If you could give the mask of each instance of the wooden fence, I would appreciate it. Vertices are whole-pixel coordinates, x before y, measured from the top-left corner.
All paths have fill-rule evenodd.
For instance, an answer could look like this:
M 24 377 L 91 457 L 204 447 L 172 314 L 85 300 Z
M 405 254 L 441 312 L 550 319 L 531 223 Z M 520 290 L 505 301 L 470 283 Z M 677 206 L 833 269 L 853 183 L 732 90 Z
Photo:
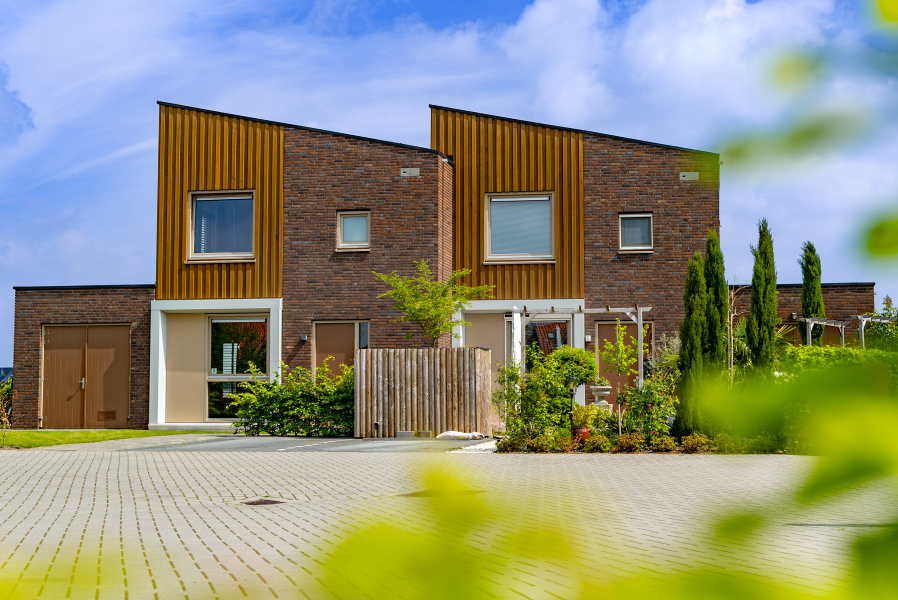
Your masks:
M 490 436 L 491 351 L 479 348 L 455 348 L 451 349 L 379 349 L 357 350 L 355 356 L 355 437 L 395 437 L 398 431 L 432 431 L 434 436 L 445 431 L 480 432 Z

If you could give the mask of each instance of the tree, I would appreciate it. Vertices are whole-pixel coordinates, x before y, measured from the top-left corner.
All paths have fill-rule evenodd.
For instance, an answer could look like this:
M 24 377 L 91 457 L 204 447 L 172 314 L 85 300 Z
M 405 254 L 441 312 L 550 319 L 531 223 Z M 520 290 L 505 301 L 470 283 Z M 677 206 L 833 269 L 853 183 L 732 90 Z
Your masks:
M 467 326 L 471 323 L 453 317 L 468 307 L 473 299 L 490 298 L 491 285 L 475 287 L 469 287 L 457 281 L 470 273 L 467 269 L 454 271 L 446 282 L 435 280 L 427 260 L 415 261 L 418 272 L 418 277 L 406 277 L 393 272 L 389 274 L 374 273 L 376 279 L 393 288 L 377 297 L 388 297 L 394 300 L 393 309 L 404 313 L 393 322 L 410 322 L 419 326 L 423 337 L 432 347 L 436 347 L 439 340 L 444 334 L 449 333 L 456 338 L 461 337 L 452 330 L 457 326 Z M 410 333 L 405 337 L 410 338 L 415 334 Z
M 747 326 L 748 345 L 751 352 L 753 365 L 762 370 L 771 367 L 775 354 L 775 331 L 777 323 L 776 275 L 772 236 L 765 218 L 759 221 L 759 245 L 750 247 L 755 260 L 752 275 L 750 310 Z
M 710 364 L 717 370 L 723 370 L 727 361 L 727 322 L 729 314 L 729 289 L 725 276 L 724 258 L 720 246 L 720 241 L 716 232 L 709 230 L 706 241 L 706 254 L 704 266 L 704 276 L 708 294 L 706 312 L 707 334 L 706 352 Z
M 802 291 L 801 295 L 802 309 L 802 317 L 825 317 L 825 309 L 822 295 L 821 278 L 821 262 L 814 246 L 809 240 L 802 245 L 802 257 L 798 260 L 802 273 Z M 819 344 L 823 334 L 823 326 L 817 326 L 812 329 L 812 343 Z M 807 322 L 799 322 L 799 330 L 802 343 L 806 341 Z
M 894 321 L 888 323 L 878 323 L 868 322 L 865 328 L 865 344 L 867 348 L 883 350 L 894 352 L 898 351 L 898 322 Z M 898 307 L 896 307 L 890 296 L 886 295 L 882 301 L 883 307 L 881 311 L 874 310 L 873 314 L 884 317 L 893 318 L 898 318 Z
M 621 405 L 624 400 L 621 393 L 621 382 L 624 377 L 637 374 L 638 370 L 631 368 L 638 361 L 638 341 L 631 336 L 630 343 L 625 343 L 625 327 L 621 326 L 620 319 L 616 319 L 615 341 L 605 340 L 604 347 L 600 354 L 606 369 L 617 375 L 617 387 L 616 385 L 618 416 L 618 434 L 621 435 L 622 423 Z M 646 324 L 644 334 L 648 328 Z
M 701 420 L 698 413 L 696 392 L 703 376 L 703 339 L 705 338 L 707 294 L 703 262 L 700 253 L 696 251 L 695 256 L 688 261 L 684 295 L 684 318 L 680 325 L 680 403 L 677 410 L 676 429 L 680 435 L 686 435 L 699 428 Z

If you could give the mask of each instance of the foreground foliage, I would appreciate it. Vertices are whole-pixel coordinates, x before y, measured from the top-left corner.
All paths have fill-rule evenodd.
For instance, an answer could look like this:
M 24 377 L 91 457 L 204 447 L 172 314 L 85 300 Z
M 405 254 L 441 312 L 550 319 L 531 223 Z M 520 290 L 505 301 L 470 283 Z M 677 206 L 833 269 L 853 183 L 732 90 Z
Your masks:
M 235 429 L 244 431 L 248 435 L 266 434 L 280 436 L 351 436 L 354 428 L 354 373 L 352 367 L 342 364 L 340 373 L 332 376 L 328 363 L 332 357 L 327 357 L 323 366 L 316 369 L 314 377 L 309 369 L 298 367 L 291 371 L 281 362 L 281 381 L 257 379 L 239 384 L 241 392 L 233 395 L 232 405 L 236 410 Z M 249 371 L 257 376 L 264 375 L 253 364 Z

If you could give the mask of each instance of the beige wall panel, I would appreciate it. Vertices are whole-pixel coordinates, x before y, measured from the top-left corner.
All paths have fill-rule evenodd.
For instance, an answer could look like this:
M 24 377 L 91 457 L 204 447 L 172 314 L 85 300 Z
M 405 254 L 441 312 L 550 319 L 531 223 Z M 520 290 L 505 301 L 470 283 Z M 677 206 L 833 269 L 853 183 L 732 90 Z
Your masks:
M 496 382 L 500 365 L 504 365 L 506 343 L 505 338 L 505 322 L 504 313 L 498 314 L 467 314 L 464 319 L 472 324 L 464 329 L 464 341 L 466 347 L 479 347 L 491 350 L 491 379 L 494 389 Z
M 577 298 L 584 297 L 582 138 L 580 133 L 432 107 L 431 147 L 453 157 L 455 178 L 454 193 L 454 236 L 453 269 L 471 269 L 471 274 L 462 281 L 469 285 L 494 285 L 493 296 L 498 299 Z M 555 264 L 536 264 L 484 265 L 485 240 L 484 205 L 486 193 L 499 192 L 536 192 L 555 191 Z
M 283 194 L 283 126 L 160 104 L 156 299 L 191 299 L 280 297 L 282 282 Z M 255 262 L 196 264 L 185 264 L 188 240 L 188 192 L 215 190 L 254 190 L 256 195 L 255 242 Z
M 195 423 L 205 421 L 205 405 L 206 397 L 205 368 L 206 346 L 205 340 L 206 316 L 202 314 L 169 314 L 167 319 L 166 360 L 166 423 Z

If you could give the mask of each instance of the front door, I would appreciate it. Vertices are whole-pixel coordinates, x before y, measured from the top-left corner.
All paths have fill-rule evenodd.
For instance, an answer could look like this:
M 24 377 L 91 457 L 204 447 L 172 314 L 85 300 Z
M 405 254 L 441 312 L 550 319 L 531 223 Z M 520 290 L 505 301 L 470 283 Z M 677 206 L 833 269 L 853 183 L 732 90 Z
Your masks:
M 42 427 L 50 429 L 60 428 L 67 429 L 87 428 L 92 429 L 127 428 L 130 396 L 130 325 L 75 325 L 71 326 L 46 326 L 44 336 L 44 398 Z

